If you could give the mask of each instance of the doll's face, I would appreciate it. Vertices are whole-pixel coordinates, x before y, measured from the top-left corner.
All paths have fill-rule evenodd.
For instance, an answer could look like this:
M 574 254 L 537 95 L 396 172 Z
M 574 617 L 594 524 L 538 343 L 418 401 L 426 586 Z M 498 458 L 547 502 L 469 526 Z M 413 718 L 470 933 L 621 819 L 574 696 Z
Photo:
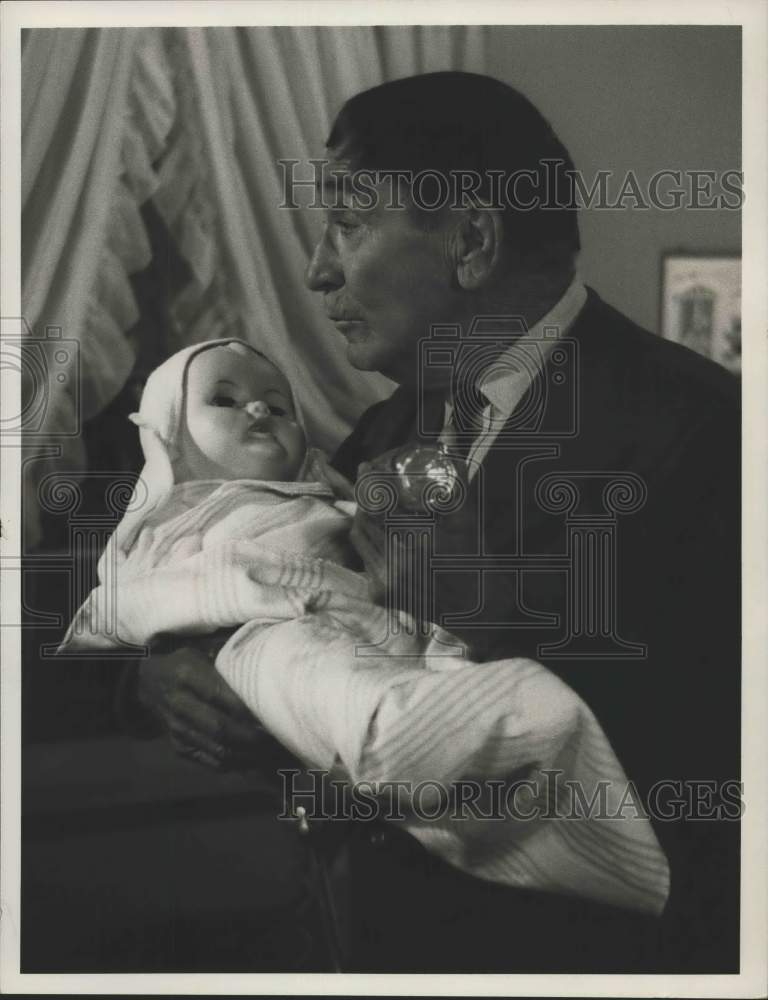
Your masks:
M 253 479 L 279 481 L 295 481 L 306 452 L 304 433 L 297 422 L 289 384 L 277 368 L 248 348 L 240 345 L 225 345 L 205 350 L 194 357 L 187 370 L 180 458 L 177 481 L 196 479 Z

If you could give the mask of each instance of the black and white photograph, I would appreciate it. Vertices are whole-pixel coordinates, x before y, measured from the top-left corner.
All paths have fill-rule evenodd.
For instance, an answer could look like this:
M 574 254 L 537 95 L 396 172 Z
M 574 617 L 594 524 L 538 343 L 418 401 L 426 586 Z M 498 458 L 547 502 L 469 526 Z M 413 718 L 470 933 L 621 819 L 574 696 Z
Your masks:
M 765 719 L 766 419 L 766 6 L 746 0 L 732 4 L 481 4 L 460 13 L 454 4 L 5 3 L 3 13 L 2 469 L 2 990 L 11 993 L 355 993 L 746 997 L 764 995 L 766 983 Z

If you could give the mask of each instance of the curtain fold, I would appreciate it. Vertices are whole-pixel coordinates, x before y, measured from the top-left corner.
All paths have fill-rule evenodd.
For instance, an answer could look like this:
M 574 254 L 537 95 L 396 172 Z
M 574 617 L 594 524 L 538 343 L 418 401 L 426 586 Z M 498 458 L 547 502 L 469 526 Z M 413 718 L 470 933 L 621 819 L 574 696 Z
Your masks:
M 66 352 L 66 368 L 35 390 L 47 394 L 40 434 L 26 439 L 23 477 L 27 547 L 40 541 L 40 484 L 49 472 L 83 473 L 87 461 L 81 435 L 61 435 L 61 428 L 72 430 L 103 410 L 121 389 L 133 367 L 135 352 L 126 334 L 139 316 L 128 275 L 146 266 L 152 255 L 138 209 L 157 185 L 151 166 L 173 121 L 166 90 L 149 84 L 151 63 L 162 73 L 167 72 L 156 32 L 143 29 L 46 29 L 30 32 L 22 60 L 22 310 L 33 340 L 45 341 L 48 331 L 58 330 L 63 339 L 77 342 L 80 350 Z

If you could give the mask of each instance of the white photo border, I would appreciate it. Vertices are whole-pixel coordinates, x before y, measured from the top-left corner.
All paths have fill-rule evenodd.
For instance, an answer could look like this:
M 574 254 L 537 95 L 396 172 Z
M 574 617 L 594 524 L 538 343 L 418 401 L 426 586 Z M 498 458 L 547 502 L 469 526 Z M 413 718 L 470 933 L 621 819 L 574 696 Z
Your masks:
M 765 277 L 768 272 L 767 126 L 768 6 L 760 0 L 648 0 L 642 3 L 625 0 L 478 0 L 470 6 L 451 0 L 296 0 L 248 2 L 42 2 L 6 0 L 2 8 L 0 77 L 2 113 L 1 235 L 3 316 L 20 316 L 20 29 L 30 27 L 304 24 L 309 25 L 421 24 L 650 25 L 742 24 L 743 84 L 743 160 L 746 200 L 743 215 L 742 325 L 743 335 L 743 775 L 746 805 L 742 836 L 742 915 L 741 972 L 737 975 L 466 975 L 182 974 L 23 974 L 19 972 L 20 888 L 20 629 L 0 626 L 2 668 L 0 672 L 2 825 L 0 843 L 0 988 L 4 993 L 124 994 L 351 995 L 615 996 L 752 997 L 766 994 L 768 799 L 765 775 L 768 687 L 765 669 L 768 464 L 765 433 L 768 426 L 768 307 Z M 18 449 L 3 449 L 0 504 L 2 515 L 1 558 L 11 560 L 20 555 L 20 466 Z M 20 621 L 20 594 L 3 579 L 0 621 Z M 3 375 L 2 413 L 20 413 L 18 382 Z

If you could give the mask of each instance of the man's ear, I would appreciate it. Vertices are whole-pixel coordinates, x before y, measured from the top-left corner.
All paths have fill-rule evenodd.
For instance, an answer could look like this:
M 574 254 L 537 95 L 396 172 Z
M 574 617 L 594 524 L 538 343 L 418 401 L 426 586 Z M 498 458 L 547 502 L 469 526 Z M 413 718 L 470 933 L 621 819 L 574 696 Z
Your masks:
M 496 269 L 500 255 L 503 236 L 503 221 L 500 211 L 493 209 L 470 208 L 465 210 L 455 232 L 455 258 L 456 274 L 460 287 L 466 290 L 476 290 L 487 282 Z

